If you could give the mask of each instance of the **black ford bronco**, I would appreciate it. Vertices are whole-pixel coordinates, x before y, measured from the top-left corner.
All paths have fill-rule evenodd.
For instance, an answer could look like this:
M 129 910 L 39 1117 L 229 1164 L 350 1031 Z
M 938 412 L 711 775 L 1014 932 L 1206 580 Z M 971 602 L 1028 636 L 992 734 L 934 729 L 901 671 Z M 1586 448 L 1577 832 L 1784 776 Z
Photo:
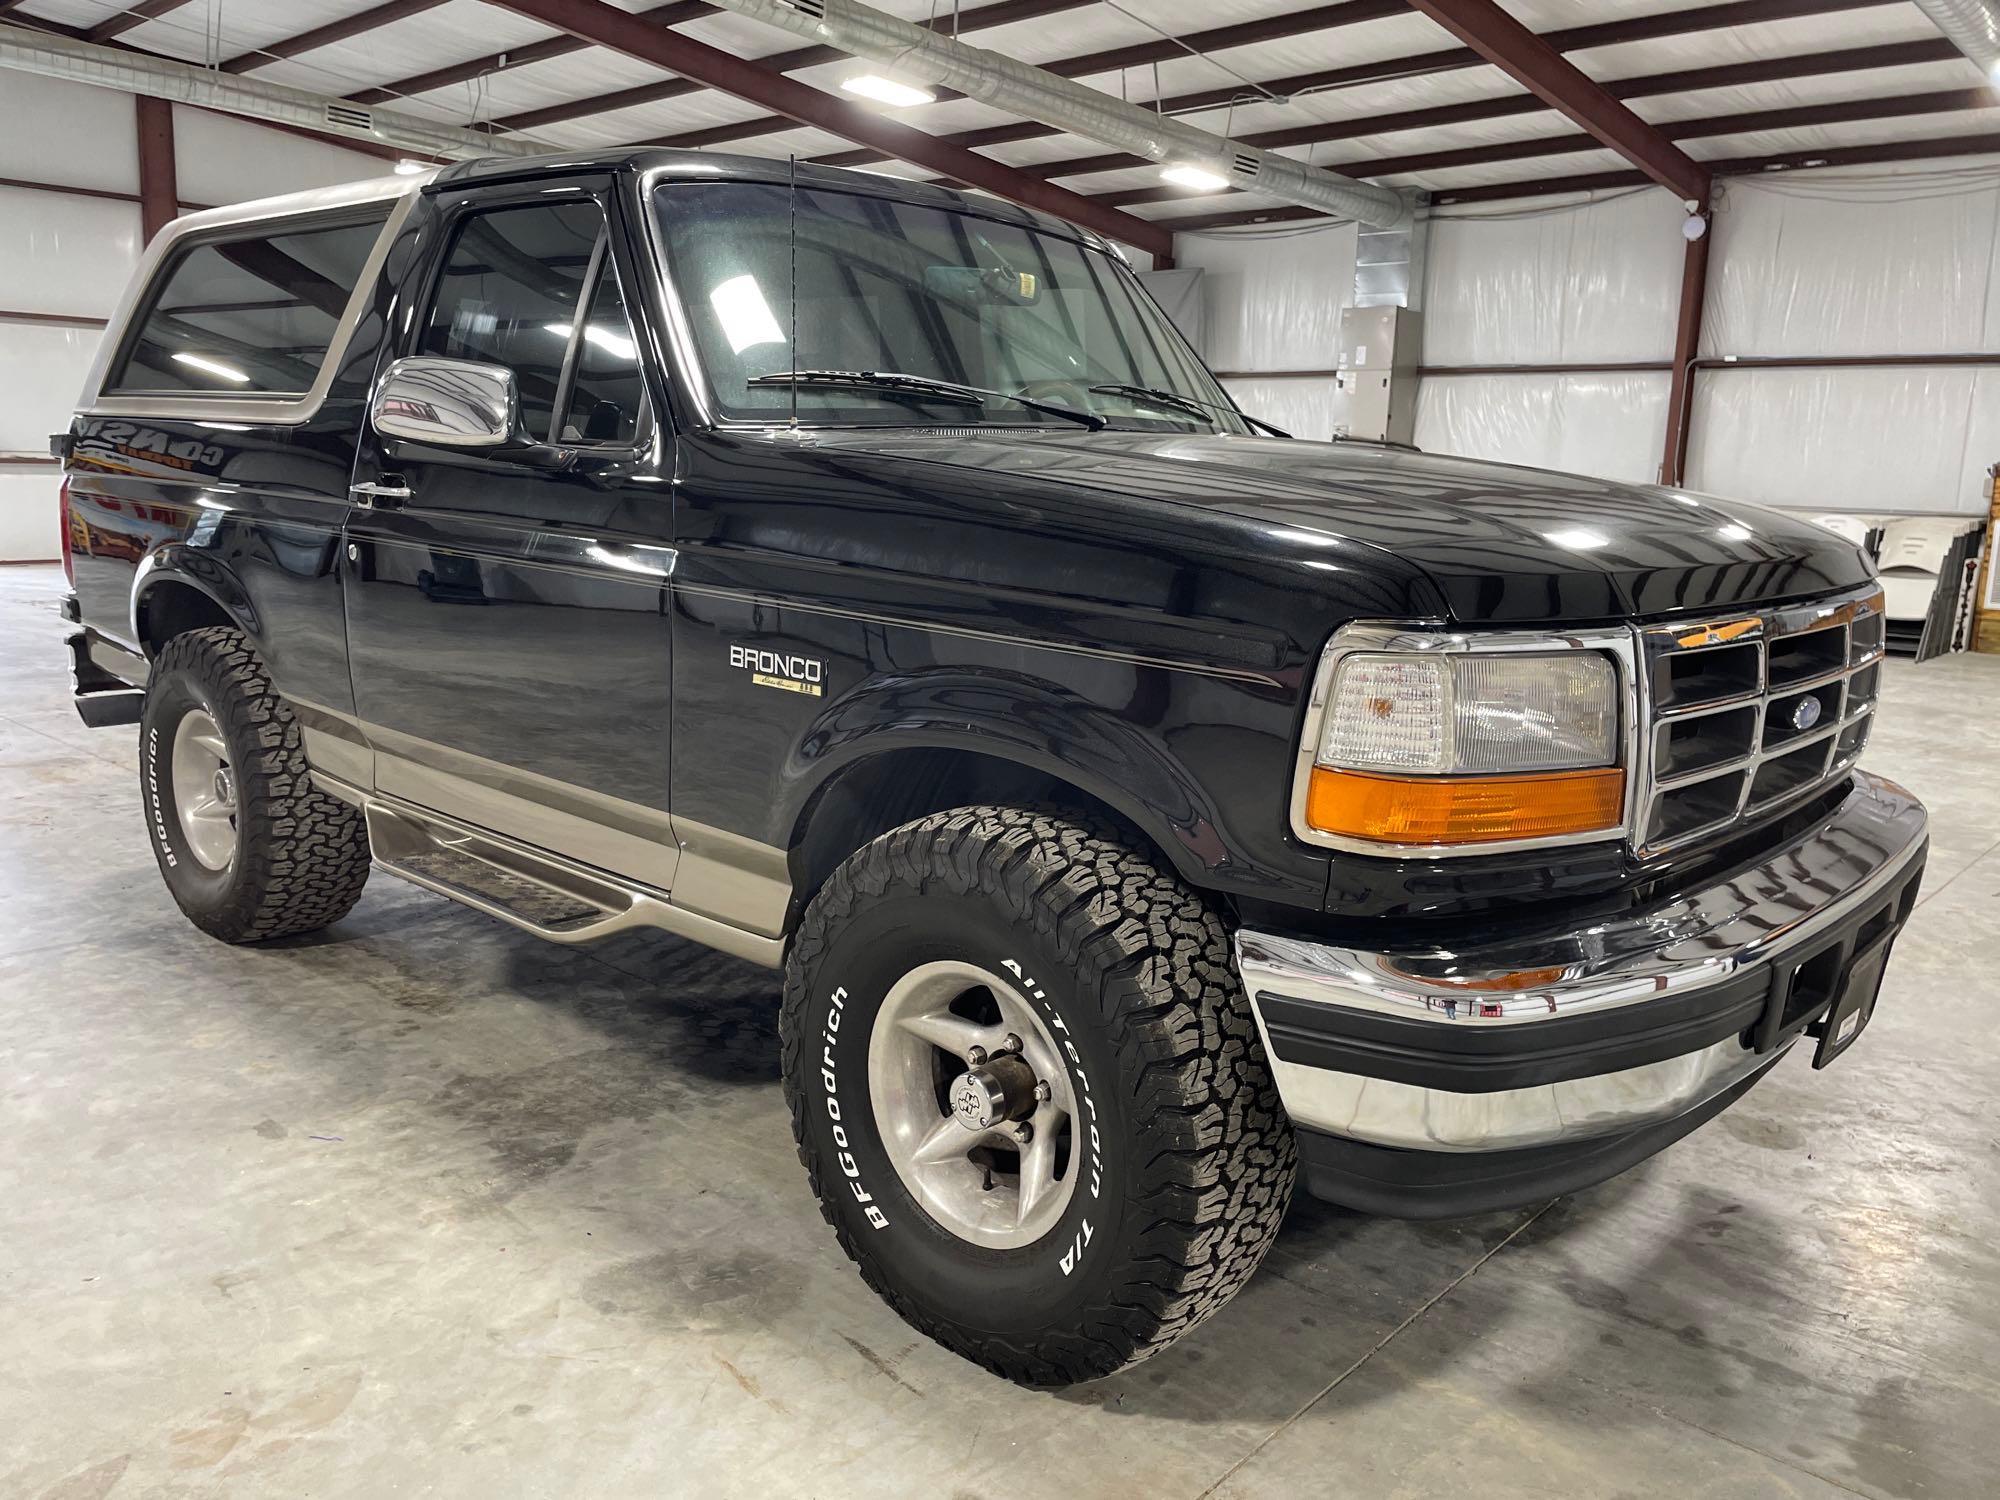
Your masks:
M 195 925 L 229 943 L 278 939 L 339 920 L 375 865 L 558 943 L 655 926 L 783 971 L 783 1071 L 802 1161 L 843 1248 L 910 1323 L 1008 1378 L 1043 1385 L 1101 1376 L 1157 1350 L 1228 1300 L 1268 1249 L 1301 1169 L 1310 1192 L 1371 1212 L 1437 1217 L 1516 1205 L 1613 1175 L 1728 1107 L 1797 1044 L 1823 1066 L 1860 1034 L 1922 873 L 1925 813 L 1902 788 L 1858 769 L 1882 673 L 1882 603 L 1862 554 L 1829 532 L 1712 498 L 1373 446 L 1286 441 L 1242 414 L 1106 242 L 1005 203 L 880 177 L 691 153 L 646 151 L 473 164 L 181 217 L 155 240 L 107 336 L 61 453 L 76 705 L 90 724 L 139 724 L 142 806 L 168 890 Z

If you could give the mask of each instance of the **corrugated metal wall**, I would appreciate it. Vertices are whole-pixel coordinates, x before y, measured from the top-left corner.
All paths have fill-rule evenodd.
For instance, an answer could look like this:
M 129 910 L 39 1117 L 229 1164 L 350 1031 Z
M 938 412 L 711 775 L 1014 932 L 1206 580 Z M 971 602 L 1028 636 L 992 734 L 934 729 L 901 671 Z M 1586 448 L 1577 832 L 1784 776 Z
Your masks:
M 1422 447 L 1645 482 L 1658 475 L 1683 254 L 1681 205 L 1664 191 L 1650 188 L 1579 206 L 1528 203 L 1442 211 L 1433 222 L 1423 300 L 1423 362 L 1430 367 L 1658 365 L 1643 371 L 1559 370 L 1429 376 L 1420 387 L 1416 439 Z M 1986 159 L 1900 168 L 1837 169 L 1726 183 L 1715 217 L 1704 357 L 1895 357 L 2000 353 L 2000 160 Z M 1905 367 L 1705 370 L 1695 377 L 1690 487 L 1772 504 L 1821 510 L 1979 513 L 1987 468 L 2000 459 L 2000 367 Z M 1229 383 L 1245 406 L 1304 436 L 1324 437 L 1341 418 L 1332 380 L 1270 378 L 1277 372 L 1329 368 L 1335 363 L 1339 307 L 1352 298 L 1352 226 L 1289 236 L 1183 236 L 1180 263 L 1206 266 L 1210 364 L 1250 376 Z
M 54 558 L 58 550 L 55 468 L 46 463 L 49 434 L 66 428 L 102 331 L 96 323 L 111 314 L 142 249 L 138 187 L 134 100 L 127 94 L 12 73 L 5 82 L 7 128 L 0 132 L 0 179 L 124 195 L 98 199 L 72 191 L 0 186 L 0 561 Z M 231 202 L 378 175 L 390 165 L 378 158 L 265 129 L 253 123 L 187 109 L 175 110 L 177 190 L 186 203 Z

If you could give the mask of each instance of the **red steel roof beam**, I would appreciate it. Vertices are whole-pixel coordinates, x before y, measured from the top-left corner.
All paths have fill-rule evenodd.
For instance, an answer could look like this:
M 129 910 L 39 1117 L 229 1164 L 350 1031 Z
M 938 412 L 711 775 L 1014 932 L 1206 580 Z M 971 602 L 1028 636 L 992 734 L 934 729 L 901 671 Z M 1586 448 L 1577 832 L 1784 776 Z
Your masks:
M 684 79 L 670 79 L 613 92 L 562 102 L 494 120 L 493 129 L 529 133 L 550 125 L 700 92 L 703 85 Z M 1082 8 L 1097 0 L 1000 0 L 968 10 L 945 12 L 917 21 L 913 24 L 960 34 Z M 758 58 L 756 63 L 769 70 L 786 73 L 850 58 L 848 54 L 830 46 L 816 44 Z
M 84 39 L 94 42 L 106 42 L 144 23 L 180 8 L 190 0 L 136 0 L 117 14 L 83 32 Z
M 1564 28 L 1544 34 L 1544 40 L 1564 52 L 1882 6 L 1893 0 L 1726 0 L 1722 3 Z M 1464 46 L 1257 81 L 1256 87 L 1286 99 L 1311 92 L 1437 75 L 1483 65 L 1479 54 Z M 1245 94 L 1245 85 L 1233 84 L 1139 103 L 1171 115 L 1224 107 Z M 948 135 L 950 142 L 977 147 L 1059 135 L 1061 131 L 1038 122 L 1026 121 Z M 879 159 L 862 150 L 814 158 L 820 165 L 855 166 Z M 1067 69 L 1084 59 L 1043 65 L 1050 71 L 1078 77 Z
M 359 36 L 442 5 L 446 0 L 387 0 L 357 13 L 266 44 L 222 61 L 219 70 L 230 73 L 244 73 L 284 59 Z
M 487 0 L 493 4 L 588 41 L 774 110 L 792 121 L 868 145 L 933 172 L 1079 224 L 1160 257 L 1172 257 L 1172 233 L 1144 220 L 1118 211 L 853 104 L 597 0 Z
M 475 80 L 483 76 L 583 51 L 590 44 L 574 35 L 561 34 L 360 90 L 346 96 L 352 102 L 363 104 L 384 103 Z M 671 0 L 636 13 L 655 25 L 669 26 L 715 14 L 718 8 L 701 0 Z
M 1803 55 L 1686 69 L 1606 82 L 1603 87 L 1620 99 L 1626 99 L 1958 59 L 1960 54 L 1950 41 L 1941 37 L 1902 43 L 1882 44 Z M 1547 107 L 1531 94 L 1512 95 L 1238 134 L 1241 143 L 1271 150 L 1420 129 L 1428 129 L 1540 113 Z M 1030 164 L 1022 169 L 1055 179 L 1147 165 L 1145 160 L 1119 152 Z
M 1602 143 L 1685 200 L 1705 206 L 1710 186 L 1710 171 L 1680 149 L 1575 66 L 1543 38 L 1530 31 L 1491 0 L 1409 0 L 1412 5 Z
M 1164 37 L 1039 64 L 1043 71 L 1073 78 L 1185 57 L 1191 51 L 1204 53 L 1292 37 L 1401 14 L 1405 0 L 1340 0 L 1311 9 L 1236 23 L 1175 38 Z M 720 125 L 658 140 L 656 145 L 702 147 L 787 129 L 785 119 L 766 117 Z M 952 139 L 955 144 L 976 145 L 1064 132 L 1037 122 L 1025 122 L 1020 126 L 999 127 L 1001 136 L 976 131 Z M 881 160 L 882 156 L 854 151 L 825 159 L 829 164 L 850 165 Z M 934 89 L 937 103 L 965 97 L 954 90 Z

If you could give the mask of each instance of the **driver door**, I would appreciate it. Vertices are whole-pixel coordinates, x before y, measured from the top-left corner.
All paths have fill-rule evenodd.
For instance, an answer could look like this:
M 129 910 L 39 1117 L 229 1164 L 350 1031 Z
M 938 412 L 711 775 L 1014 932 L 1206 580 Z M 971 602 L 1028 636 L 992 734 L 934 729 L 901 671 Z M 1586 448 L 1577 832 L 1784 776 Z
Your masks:
M 667 586 L 673 560 L 670 499 L 650 387 L 624 292 L 639 272 L 626 255 L 608 178 L 477 189 L 441 197 L 430 245 L 402 286 L 403 336 L 393 352 L 502 365 L 513 374 L 519 411 L 515 440 L 491 449 L 443 446 L 363 428 L 343 549 L 348 638 L 357 713 L 375 756 L 375 791 L 664 892 L 671 887 L 678 851 L 667 820 L 672 691 Z

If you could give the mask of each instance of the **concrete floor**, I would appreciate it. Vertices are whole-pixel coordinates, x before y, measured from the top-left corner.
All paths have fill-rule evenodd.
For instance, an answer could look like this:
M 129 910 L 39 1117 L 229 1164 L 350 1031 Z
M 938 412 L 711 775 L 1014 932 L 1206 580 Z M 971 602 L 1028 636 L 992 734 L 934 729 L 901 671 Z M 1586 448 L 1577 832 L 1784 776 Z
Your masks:
M 1923 794 L 1936 820 L 1929 879 L 1867 1040 L 1826 1074 L 1796 1056 L 1719 1122 L 1610 1185 L 1529 1210 L 1440 1227 L 1372 1220 L 1302 1199 L 1260 1276 L 1200 1332 L 1121 1378 L 1055 1396 L 1015 1390 L 915 1336 L 860 1284 L 809 1201 L 776 1082 L 773 976 L 665 938 L 577 950 L 548 946 L 378 873 L 355 914 L 318 938 L 255 951 L 217 945 L 182 921 L 157 878 L 138 808 L 132 730 L 86 731 L 67 704 L 54 568 L 0 568 L 0 1496 L 71 1500 L 152 1496 L 1279 1496 L 1990 1496 L 2000 1489 L 2000 974 L 2000 659 L 1892 666 L 1872 763 Z

